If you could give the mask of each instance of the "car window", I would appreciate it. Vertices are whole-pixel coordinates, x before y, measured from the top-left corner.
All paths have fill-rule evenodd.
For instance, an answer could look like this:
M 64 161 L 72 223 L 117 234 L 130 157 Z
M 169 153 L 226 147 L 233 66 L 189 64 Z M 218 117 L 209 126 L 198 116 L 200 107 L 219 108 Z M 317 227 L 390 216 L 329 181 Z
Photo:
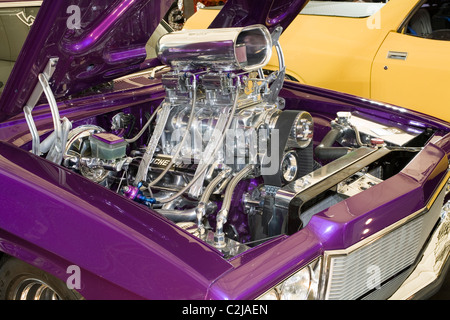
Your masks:
M 316 15 L 333 16 L 344 17 L 361 18 L 368 17 L 375 13 L 383 7 L 387 2 L 386 0 L 372 1 L 363 1 L 345 0 L 343 1 L 309 1 L 305 8 L 301 12 L 301 14 L 306 15 Z
M 450 0 L 441 1 L 437 0 L 426 1 L 414 14 L 408 22 L 406 26 L 402 31 L 406 34 L 419 37 L 438 40 L 450 40 Z
M 41 3 L 42 2 L 37 1 L 31 2 L 32 6 L 28 6 L 22 2 L 20 4 L 14 2 L 0 3 L 0 95 L 2 94 L 3 90 L 24 43 L 26 38 L 35 19 Z

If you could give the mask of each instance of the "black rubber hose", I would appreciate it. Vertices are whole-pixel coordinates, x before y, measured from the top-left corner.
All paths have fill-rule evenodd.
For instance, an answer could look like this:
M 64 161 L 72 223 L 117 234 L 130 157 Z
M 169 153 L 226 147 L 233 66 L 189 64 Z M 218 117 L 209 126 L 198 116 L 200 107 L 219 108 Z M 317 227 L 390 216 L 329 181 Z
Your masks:
M 326 135 L 323 139 L 320 145 L 316 147 L 315 151 L 315 155 L 317 159 L 324 160 L 333 160 L 341 157 L 347 154 L 352 149 L 345 147 L 333 147 L 333 145 L 336 141 L 338 139 L 342 136 L 342 131 L 336 128 L 332 128 Z

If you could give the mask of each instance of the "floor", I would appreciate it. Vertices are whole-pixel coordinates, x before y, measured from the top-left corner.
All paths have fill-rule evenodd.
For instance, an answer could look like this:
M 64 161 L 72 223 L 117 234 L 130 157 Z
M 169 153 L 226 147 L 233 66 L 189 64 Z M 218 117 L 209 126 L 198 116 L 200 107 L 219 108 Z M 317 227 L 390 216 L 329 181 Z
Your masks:
M 444 283 L 438 292 L 430 298 L 428 299 L 431 300 L 450 300 L 450 271 L 448 272 Z

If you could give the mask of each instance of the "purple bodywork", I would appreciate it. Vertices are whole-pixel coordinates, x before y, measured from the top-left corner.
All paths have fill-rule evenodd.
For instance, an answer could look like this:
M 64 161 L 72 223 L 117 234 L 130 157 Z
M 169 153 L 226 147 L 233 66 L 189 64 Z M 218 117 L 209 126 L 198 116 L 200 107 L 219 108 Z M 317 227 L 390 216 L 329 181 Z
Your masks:
M 156 12 L 164 14 L 171 1 L 126 0 L 110 1 L 95 1 L 96 6 L 107 11 L 91 19 L 96 22 L 87 32 L 71 30 L 61 33 L 57 28 L 65 28 L 67 1 L 45 1 L 0 101 L 0 188 L 3 193 L 0 199 L 0 251 L 25 261 L 66 281 L 68 265 L 79 265 L 82 273 L 81 295 L 87 299 L 254 299 L 326 251 L 347 248 L 426 206 L 447 171 L 450 151 L 450 124 L 408 110 L 400 115 L 389 107 L 352 96 L 288 82 L 279 95 L 285 99 L 287 108 L 306 110 L 312 114 L 316 125 L 314 143 L 318 144 L 329 128 L 329 123 L 337 111 L 349 111 L 376 117 L 387 124 L 395 123 L 411 127 L 430 127 L 436 131 L 432 141 L 398 174 L 378 185 L 314 215 L 307 226 L 293 235 L 281 235 L 229 260 L 224 259 L 221 252 L 199 240 L 156 213 L 73 172 L 30 153 L 31 136 L 21 111 L 35 85 L 37 74 L 43 70 L 49 58 L 57 55 L 60 59 L 52 82 L 61 115 L 70 119 L 76 125 L 91 123 L 97 116 L 125 109 L 137 112 L 145 105 L 156 108 L 165 95 L 158 76 L 136 87 L 117 87 L 98 94 L 76 97 L 68 96 L 92 86 L 138 70 L 145 58 L 144 46 L 160 19 L 151 15 Z M 306 1 L 250 1 L 230 0 L 213 23 L 214 28 L 262 23 L 270 27 L 280 24 L 286 27 Z M 36 124 L 43 136 L 52 129 L 52 118 L 45 103 L 34 109 Z M 92 13 L 92 1 L 71 1 L 81 7 L 81 11 Z M 248 10 L 257 2 L 265 10 Z M 46 47 L 47 56 L 43 56 L 35 47 Z M 114 29 L 114 25 L 125 21 L 128 27 Z M 365 223 L 371 218 L 370 229 Z M 142 14 L 147 19 L 137 19 Z

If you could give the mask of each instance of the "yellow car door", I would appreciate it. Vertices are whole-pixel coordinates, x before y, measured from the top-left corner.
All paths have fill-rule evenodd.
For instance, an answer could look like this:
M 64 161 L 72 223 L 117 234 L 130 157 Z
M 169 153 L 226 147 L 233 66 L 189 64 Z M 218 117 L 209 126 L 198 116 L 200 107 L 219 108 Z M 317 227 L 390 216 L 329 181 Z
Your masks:
M 431 10 L 425 4 L 411 17 L 414 17 L 397 31 L 390 32 L 381 46 L 374 60 L 371 78 L 371 98 L 377 100 L 384 101 L 434 116 L 450 122 L 450 31 L 446 29 L 439 29 L 439 22 L 445 22 L 446 16 L 442 16 L 440 11 L 436 8 L 427 14 L 424 10 Z M 414 24 L 413 20 L 420 14 L 419 24 Z

